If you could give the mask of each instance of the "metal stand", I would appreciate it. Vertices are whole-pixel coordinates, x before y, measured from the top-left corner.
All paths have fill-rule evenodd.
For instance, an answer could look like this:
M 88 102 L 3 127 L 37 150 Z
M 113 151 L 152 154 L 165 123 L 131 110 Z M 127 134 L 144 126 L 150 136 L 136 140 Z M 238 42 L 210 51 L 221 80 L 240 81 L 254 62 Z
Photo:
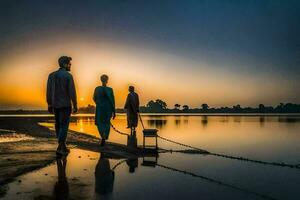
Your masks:
M 155 147 L 155 150 L 159 149 L 158 148 L 157 136 L 158 136 L 157 134 L 158 130 L 156 129 L 145 129 L 142 119 L 140 114 L 138 113 L 143 129 L 143 149 L 145 149 L 147 147 Z M 146 145 L 146 141 L 145 141 L 147 137 L 150 138 L 155 138 L 155 146 L 151 145 Z
M 144 129 L 143 132 L 143 148 L 145 149 L 147 147 L 155 147 L 156 151 L 158 149 L 157 136 L 157 131 L 159 130 L 155 129 Z M 155 145 L 146 145 L 146 138 L 155 138 Z

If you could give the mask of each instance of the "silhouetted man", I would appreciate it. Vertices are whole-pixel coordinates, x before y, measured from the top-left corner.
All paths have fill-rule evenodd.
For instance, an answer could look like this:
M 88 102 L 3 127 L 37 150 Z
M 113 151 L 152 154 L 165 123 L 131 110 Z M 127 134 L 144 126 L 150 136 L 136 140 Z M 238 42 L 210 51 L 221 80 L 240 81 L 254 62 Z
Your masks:
M 136 126 L 137 128 L 138 121 L 139 103 L 139 97 L 137 93 L 135 93 L 134 88 L 133 86 L 129 86 L 129 93 L 127 97 L 126 102 L 124 107 L 127 111 L 127 127 L 131 129 L 131 133 L 132 135 L 135 131 Z
M 57 150 L 57 154 L 66 155 L 69 151 L 66 146 L 66 141 L 67 133 L 69 125 L 70 117 L 72 110 L 72 104 L 73 106 L 73 112 L 76 113 L 77 111 L 77 100 L 75 87 L 73 77 L 69 72 L 71 67 L 71 62 L 72 58 L 67 56 L 63 56 L 58 59 L 59 66 L 59 70 L 51 73 L 48 78 L 47 87 L 47 96 L 48 110 L 50 113 L 54 113 L 55 117 L 55 125 L 56 135 L 58 139 L 59 144 Z

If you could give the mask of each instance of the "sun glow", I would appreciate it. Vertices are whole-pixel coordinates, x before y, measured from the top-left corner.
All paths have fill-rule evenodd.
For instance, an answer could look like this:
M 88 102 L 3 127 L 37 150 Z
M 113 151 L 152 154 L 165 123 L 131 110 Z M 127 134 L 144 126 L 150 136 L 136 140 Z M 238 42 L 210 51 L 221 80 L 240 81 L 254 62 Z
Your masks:
M 123 107 L 128 91 L 128 85 L 134 85 L 140 96 L 142 106 L 152 99 L 162 99 L 167 102 L 169 107 L 173 107 L 174 103 L 188 104 L 191 106 L 198 106 L 202 103 L 208 103 L 211 105 L 232 105 L 236 103 L 252 104 L 253 100 L 262 97 L 259 101 L 263 103 L 267 100 L 275 101 L 277 97 L 285 96 L 284 92 L 272 94 L 272 91 L 285 91 L 277 89 L 281 87 L 279 81 L 269 80 L 267 85 L 264 78 L 258 77 L 247 77 L 231 72 L 213 69 L 207 64 L 187 59 L 183 57 L 173 55 L 157 51 L 152 51 L 136 47 L 130 47 L 122 44 L 94 41 L 89 43 L 78 41 L 67 42 L 63 44 L 59 43 L 46 42 L 33 44 L 31 50 L 22 52 L 25 47 L 20 47 L 12 55 L 1 62 L 1 65 L 10 67 L 0 67 L 0 90 L 1 94 L 0 99 L 0 108 L 14 106 L 18 108 L 46 108 L 45 94 L 47 78 L 49 73 L 57 69 L 57 58 L 61 55 L 68 55 L 73 58 L 71 72 L 73 75 L 79 99 L 78 106 L 85 106 L 89 104 L 93 104 L 92 95 L 96 86 L 100 85 L 100 76 L 105 73 L 109 75 L 109 81 L 108 85 L 114 89 L 117 107 Z

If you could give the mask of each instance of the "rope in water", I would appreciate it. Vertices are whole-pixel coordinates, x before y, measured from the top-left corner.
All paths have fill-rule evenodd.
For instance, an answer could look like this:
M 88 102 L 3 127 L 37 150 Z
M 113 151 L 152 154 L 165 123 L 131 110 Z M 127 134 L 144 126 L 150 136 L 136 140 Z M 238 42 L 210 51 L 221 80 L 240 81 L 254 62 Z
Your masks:
M 209 154 L 211 153 L 207 151 L 199 148 L 195 147 L 185 144 L 181 143 L 168 139 L 158 135 L 156 136 L 161 139 L 175 144 L 186 147 L 193 149 L 194 149 L 201 152 L 205 154 Z
M 118 162 L 118 163 L 113 166 L 115 167 L 112 167 L 113 172 L 119 165 L 120 165 L 126 161 L 126 159 L 124 160 L 122 160 Z
M 200 148 L 185 144 L 163 137 L 159 135 L 156 136 L 161 139 L 175 144 L 199 151 L 202 154 L 208 154 L 214 156 L 220 157 L 237 160 L 243 161 L 256 163 L 260 164 L 276 166 L 293 168 L 300 169 L 300 164 L 290 164 L 283 162 L 272 162 L 257 160 L 252 159 L 244 157 L 240 157 L 229 155 L 217 153 L 210 152 L 206 150 L 200 149 Z M 120 131 L 111 123 L 111 127 L 119 134 L 129 136 L 127 133 Z M 141 116 L 138 113 L 140 121 L 142 125 L 143 129 L 145 129 L 144 126 Z
M 207 154 L 220 157 L 224 157 L 225 158 L 238 160 L 243 161 L 252 162 L 261 164 L 277 166 L 295 168 L 300 169 L 300 164 L 290 164 L 282 162 L 270 162 L 258 160 L 251 159 L 243 157 L 240 157 L 223 154 L 209 152 L 205 150 L 203 150 L 199 148 L 188 145 L 171 140 L 158 135 L 157 137 L 163 140 L 179 145 L 193 149 L 194 149 L 203 153 L 203 154 Z
M 156 166 L 173 171 L 185 174 L 185 175 L 189 175 L 195 177 L 203 179 L 207 181 L 211 182 L 224 186 L 232 188 L 243 192 L 255 195 L 265 199 L 275 200 L 275 198 L 268 196 L 264 194 L 262 194 L 252 191 L 236 186 L 220 181 L 207 177 L 200 175 L 187 171 L 174 168 L 160 164 L 156 164 Z
M 271 200 L 275 200 L 275 198 L 262 194 L 252 191 L 236 186 L 217 180 L 207 177 L 200 175 L 187 171 L 178 169 L 164 165 L 155 163 L 155 165 L 162 168 L 177 172 L 182 173 L 186 175 L 189 175 L 194 177 L 203 179 L 207 181 L 212 182 L 217 184 L 235 189 L 243 192 L 258 196 L 262 198 Z M 124 159 L 115 164 L 115 165 L 111 168 L 114 172 L 116 168 L 128 160 Z
M 194 177 L 203 179 L 207 181 L 212 182 L 217 184 L 235 189 L 240 191 L 258 196 L 262 198 L 271 200 L 275 200 L 275 198 L 262 194 L 245 189 L 240 187 L 236 186 L 217 180 L 207 177 L 200 175 L 187 171 L 178 169 L 164 165 L 155 163 L 155 165 L 162 168 L 177 172 L 182 173 L 186 175 L 189 175 Z M 114 172 L 116 168 L 128 160 L 124 159 L 115 164 L 115 165 L 111 168 Z

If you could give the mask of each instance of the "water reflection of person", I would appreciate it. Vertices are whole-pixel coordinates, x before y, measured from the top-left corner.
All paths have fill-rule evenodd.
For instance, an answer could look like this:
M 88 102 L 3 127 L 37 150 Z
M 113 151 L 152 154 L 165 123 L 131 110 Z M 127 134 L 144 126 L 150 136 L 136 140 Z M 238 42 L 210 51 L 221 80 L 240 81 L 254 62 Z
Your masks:
M 208 118 L 205 114 L 202 118 L 201 122 L 203 127 L 207 127 L 208 123 Z
M 262 126 L 263 128 L 265 121 L 265 117 L 264 116 L 260 116 L 259 120 L 261 128 Z
M 111 194 L 113 190 L 114 178 L 114 172 L 110 167 L 110 162 L 108 158 L 105 158 L 102 153 L 101 155 L 98 162 L 96 166 L 95 173 L 95 192 L 100 195 L 104 195 Z
M 178 128 L 179 126 L 180 128 L 181 122 L 180 116 L 175 116 L 175 124 Z
M 130 159 L 126 160 L 126 164 L 128 165 L 129 169 L 129 173 L 134 173 L 135 172 L 135 168 L 139 167 L 138 166 L 138 159 L 136 158 L 132 159 Z
M 54 199 L 65 200 L 65 199 L 69 199 L 69 189 L 68 180 L 66 176 L 66 170 L 67 160 L 65 156 L 61 157 L 56 159 L 57 166 L 58 180 L 55 185 L 54 190 Z

